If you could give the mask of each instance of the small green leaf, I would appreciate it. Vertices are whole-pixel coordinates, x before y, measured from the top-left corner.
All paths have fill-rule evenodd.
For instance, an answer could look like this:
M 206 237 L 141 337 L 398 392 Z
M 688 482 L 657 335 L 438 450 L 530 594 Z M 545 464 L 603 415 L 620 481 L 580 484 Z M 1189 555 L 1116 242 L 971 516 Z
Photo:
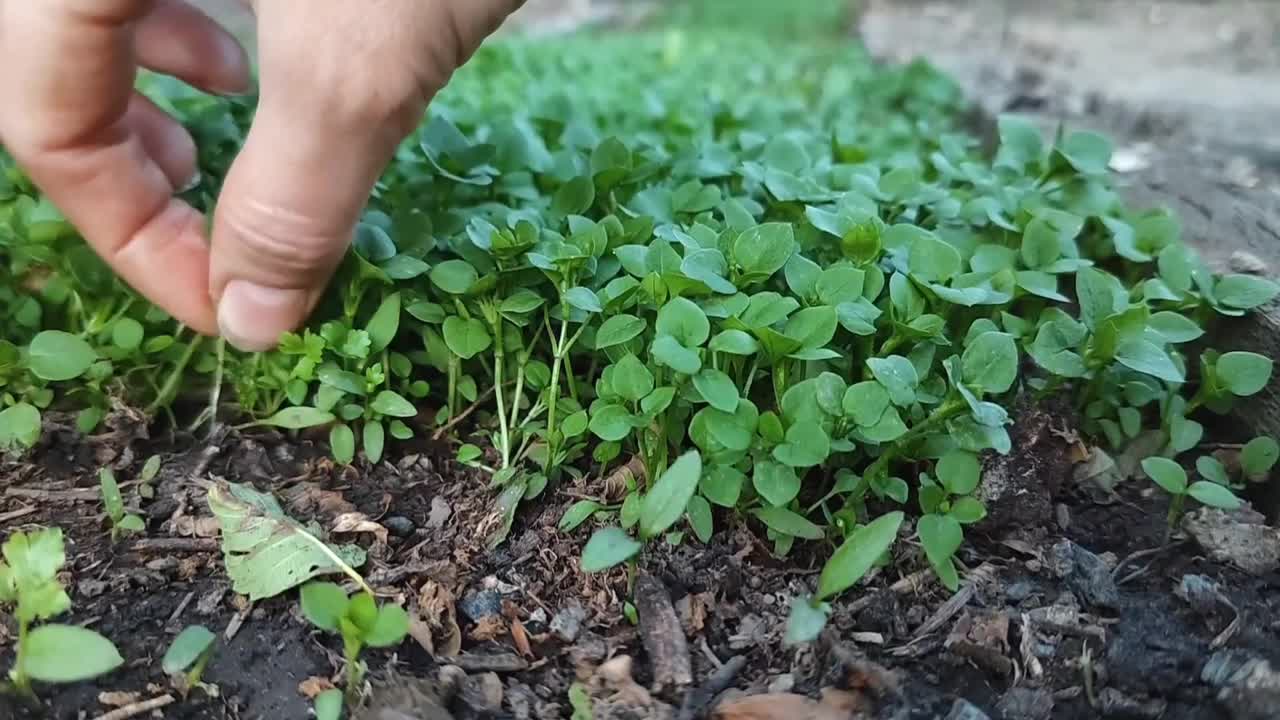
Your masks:
M 701 455 L 696 451 L 690 451 L 680 456 L 658 479 L 642 499 L 639 522 L 640 533 L 643 538 L 655 538 L 674 524 L 686 510 L 689 500 L 697 489 L 702 472 Z
M 1225 485 L 1230 485 L 1230 479 L 1226 468 L 1220 461 L 1213 457 L 1205 455 L 1198 458 L 1196 462 L 1196 469 L 1200 476 L 1206 480 Z
M 1187 494 L 1187 475 L 1181 466 L 1171 459 L 1160 457 L 1150 457 L 1142 461 L 1141 465 L 1144 473 L 1166 491 L 1174 495 Z
M 99 472 L 99 483 L 105 511 L 113 524 L 118 524 L 124 517 L 123 499 L 113 472 L 108 468 L 102 468 Z
M 801 482 L 795 471 L 790 467 L 781 463 L 768 460 L 760 460 L 754 464 L 752 480 L 757 493 L 770 504 L 774 506 L 783 506 L 791 502 L 799 493 L 801 486 Z
M 112 328 L 112 342 L 119 348 L 130 351 L 136 350 L 141 344 L 144 338 L 144 328 L 139 322 L 131 318 L 125 317 L 116 321 Z
M 755 354 L 759 348 L 757 341 L 744 331 L 731 329 L 720 332 L 712 338 L 708 346 L 712 352 L 721 352 L 735 355 L 748 356 Z
M 692 377 L 693 384 L 706 402 L 715 408 L 727 413 L 735 412 L 739 403 L 739 392 L 732 379 L 725 372 L 712 368 L 704 368 Z
M 1190 342 L 1198 339 L 1204 335 L 1204 330 L 1192 320 L 1178 313 L 1170 311 L 1163 311 L 1152 314 L 1148 321 L 1148 327 L 1162 338 L 1166 343 L 1177 344 Z
M 382 460 L 385 444 L 385 426 L 379 420 L 369 420 L 364 423 L 362 429 L 362 442 L 365 455 L 369 462 L 376 464 Z
M 564 532 L 570 532 L 578 527 L 600 509 L 601 505 L 595 501 L 583 499 L 573 504 L 564 514 L 558 524 L 558 529 Z
M 779 507 L 764 507 L 753 511 L 757 518 L 774 531 L 788 536 L 812 540 L 819 540 L 825 535 L 821 528 L 802 516 L 785 508 Z
M 320 629 L 331 632 L 337 632 L 339 619 L 345 615 L 350 601 L 345 591 L 336 584 L 328 582 L 312 582 L 303 586 L 300 592 L 301 608 L 305 617 Z
M 690 498 L 686 511 L 689 522 L 699 540 L 704 543 L 709 542 L 713 534 L 714 527 L 711 507 L 705 498 L 696 494 Z
M 628 354 L 612 366 L 611 385 L 614 392 L 624 399 L 634 402 L 639 401 L 649 395 L 654 389 L 654 378 L 652 372 L 634 355 Z
M 1213 507 L 1228 510 L 1235 510 L 1241 506 L 1241 502 L 1228 487 L 1214 482 L 1206 481 L 1199 481 L 1191 484 L 1187 490 L 1188 494 L 1202 504 Z
M 646 321 L 633 315 L 621 314 L 606 319 L 597 330 L 595 341 L 596 349 L 603 349 L 625 343 L 642 334 L 647 326 Z
M 388 603 L 379 608 L 376 618 L 363 639 L 369 647 L 380 648 L 392 647 L 400 644 L 408 632 L 409 626 L 409 616 L 402 606 Z
M 565 293 L 564 298 L 565 302 L 574 307 L 585 312 L 592 313 L 599 313 L 603 312 L 603 306 L 598 296 L 593 291 L 588 288 L 579 286 L 568 289 Z
M 652 357 L 660 364 L 686 375 L 694 375 L 702 368 L 702 362 L 697 352 L 684 346 L 674 337 L 666 335 L 655 338 L 651 348 Z
M 340 720 L 344 709 L 344 694 L 341 689 L 333 688 L 322 692 L 314 698 L 314 711 L 316 720 Z
M 881 516 L 854 531 L 841 545 L 826 563 L 819 578 L 818 587 L 818 598 L 825 599 L 832 597 L 851 587 L 864 577 L 867 573 L 893 544 L 904 517 L 903 512 L 895 511 Z
M 377 394 L 370 405 L 373 410 L 381 415 L 402 418 L 410 418 L 417 415 L 417 409 L 412 403 L 394 391 L 384 390 Z
M 936 471 L 938 478 L 946 489 L 953 495 L 968 495 L 976 489 L 980 480 L 981 468 L 976 454 L 969 452 L 956 450 L 948 453 L 938 460 Z
M 1006 333 L 987 332 L 980 335 L 966 347 L 962 357 L 962 372 L 966 382 L 979 387 L 989 394 L 1000 394 L 1008 391 L 1017 377 L 1018 355 L 1016 344 L 1012 336 Z
M 915 401 L 915 390 L 919 383 L 919 379 L 916 369 L 908 358 L 897 355 L 893 355 L 886 358 L 873 357 L 866 361 L 874 376 L 886 389 L 893 404 L 906 407 Z
M 184 672 L 198 661 L 213 645 L 216 641 L 216 635 L 203 626 L 193 625 L 185 628 L 173 641 L 163 657 L 161 665 L 164 672 L 169 675 L 174 675 Z
M 340 464 L 347 465 L 353 461 L 355 456 L 355 435 L 350 426 L 344 423 L 337 423 L 330 428 L 330 446 L 335 460 Z
M 706 342 L 710 333 L 710 324 L 705 312 L 688 298 L 678 297 L 667 302 L 657 313 L 656 330 L 659 336 L 670 336 L 687 348 L 695 348 Z
M 40 410 L 28 403 L 19 403 L 0 411 L 0 451 L 15 449 L 29 449 L 35 446 L 40 439 L 42 422 Z
M 1240 456 L 1241 468 L 1246 476 L 1255 478 L 1260 477 L 1271 471 L 1280 456 L 1280 446 L 1275 439 L 1269 436 L 1259 436 L 1249 441 L 1242 450 Z
M 398 332 L 401 312 L 400 293 L 391 293 L 384 298 L 375 312 L 366 328 L 370 341 L 369 354 L 373 355 L 381 352 L 388 347 Z
M 335 417 L 333 413 L 306 406 L 296 406 L 284 408 L 271 416 L 255 422 L 254 425 L 268 426 L 294 430 L 324 425 L 334 421 Z
M 82 376 L 99 357 L 90 345 L 81 338 L 70 333 L 56 330 L 46 330 L 39 333 L 33 338 L 28 347 L 28 362 L 32 373 L 43 380 L 54 381 L 65 381 Z
M 985 506 L 978 500 L 972 497 L 962 497 L 955 500 L 952 504 L 951 509 L 949 514 L 962 524 L 970 524 L 975 523 L 985 518 L 987 514 Z
M 729 465 L 713 465 L 705 472 L 700 480 L 699 487 L 702 494 L 711 502 L 724 507 L 732 508 L 737 505 L 746 477 L 742 472 Z
M 592 536 L 584 548 L 580 564 L 583 572 L 590 573 L 599 572 L 629 560 L 639 552 L 642 545 L 619 527 L 608 527 L 596 531 Z
M 1250 310 L 1266 304 L 1273 300 L 1280 291 L 1280 286 L 1268 279 L 1245 274 L 1232 274 L 1221 278 L 1214 287 L 1213 293 L 1215 298 L 1222 306 L 1243 310 Z
M 1217 375 L 1228 391 L 1237 396 L 1249 396 L 1260 392 L 1270 380 L 1273 364 L 1271 359 L 1259 354 L 1250 352 L 1228 352 L 1219 357 L 1216 364 Z
M 946 570 L 938 570 L 947 564 L 963 542 L 963 530 L 957 519 L 948 515 L 928 514 L 921 517 L 916 528 L 922 545 L 931 564 L 940 575 Z
M 784 644 L 790 646 L 814 641 L 819 637 L 827 622 L 831 609 L 828 604 L 819 602 L 815 604 L 808 596 L 797 596 L 792 598 L 787 623 Z
M 1183 374 L 1164 350 L 1147 339 L 1132 339 L 1121 342 L 1116 348 L 1115 358 L 1119 363 L 1131 369 L 1169 382 L 1180 383 L 1185 380 Z
M 22 669 L 34 680 L 49 683 L 71 683 L 85 681 L 111 672 L 123 664 L 123 659 L 111 641 L 94 631 L 76 626 L 50 624 L 38 627 L 31 631 L 24 642 L 22 650 Z
M 625 407 L 615 404 L 604 404 L 592 410 L 589 426 L 592 432 L 603 440 L 613 442 L 621 441 L 629 435 L 634 427 L 634 420 L 632 415 Z
M 464 319 L 457 316 L 449 316 L 444 322 L 442 330 L 445 343 L 451 352 L 464 360 L 472 358 L 488 349 L 492 343 L 492 339 L 484 322 L 477 318 Z
M 463 260 L 454 259 L 445 261 L 430 269 L 429 278 L 436 287 L 449 294 L 456 295 L 465 294 L 478 279 L 478 274 L 475 268 L 469 263 Z

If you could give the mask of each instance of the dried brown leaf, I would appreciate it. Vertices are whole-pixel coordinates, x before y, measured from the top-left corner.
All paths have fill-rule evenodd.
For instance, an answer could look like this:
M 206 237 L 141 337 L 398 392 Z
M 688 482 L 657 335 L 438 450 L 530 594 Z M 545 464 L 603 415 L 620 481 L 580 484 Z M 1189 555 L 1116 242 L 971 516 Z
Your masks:
M 367 515 L 357 512 L 348 512 L 335 517 L 331 532 L 334 534 L 367 533 L 373 534 L 378 542 L 385 545 L 388 538 L 388 530 L 383 526 L 369 519 Z
M 320 694 L 328 690 L 334 689 L 335 685 L 330 679 L 317 676 L 312 676 L 299 683 L 298 688 L 298 693 L 309 699 L 313 699 Z

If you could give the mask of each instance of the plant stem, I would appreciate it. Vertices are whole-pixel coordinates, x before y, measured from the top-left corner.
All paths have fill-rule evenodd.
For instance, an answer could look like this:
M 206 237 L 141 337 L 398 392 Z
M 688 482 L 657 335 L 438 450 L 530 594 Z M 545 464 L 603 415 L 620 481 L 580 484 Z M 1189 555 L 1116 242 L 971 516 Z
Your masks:
M 505 381 L 504 368 L 505 351 L 502 343 L 501 320 L 494 324 L 495 336 L 498 338 L 495 345 L 494 359 L 495 399 L 500 429 L 500 439 L 503 469 L 510 466 L 510 436 L 505 405 L 502 388 Z
M 12 674 L 13 685 L 19 693 L 29 699 L 34 699 L 34 693 L 32 689 L 30 679 L 27 675 L 24 668 L 25 662 L 24 651 L 28 646 L 27 640 L 29 628 L 29 622 L 19 621 L 19 635 L 17 649 L 17 656 Z
M 561 363 L 567 342 L 568 326 L 568 320 L 562 320 L 558 341 L 556 342 L 553 353 L 553 361 L 548 404 L 547 432 L 549 448 L 548 461 L 550 464 L 558 445 L 552 441 L 555 432 L 556 408 L 559 391 L 558 387 Z
M 753 356 L 752 362 L 745 381 L 743 395 L 749 399 L 754 378 L 759 368 L 760 355 L 758 353 Z
M 202 343 L 203 338 L 198 335 L 194 335 L 191 341 L 161 388 L 153 402 L 147 406 L 145 413 L 150 416 L 163 407 L 167 407 L 176 393 L 184 371 L 196 351 Z M 177 332 L 181 333 L 181 327 Z

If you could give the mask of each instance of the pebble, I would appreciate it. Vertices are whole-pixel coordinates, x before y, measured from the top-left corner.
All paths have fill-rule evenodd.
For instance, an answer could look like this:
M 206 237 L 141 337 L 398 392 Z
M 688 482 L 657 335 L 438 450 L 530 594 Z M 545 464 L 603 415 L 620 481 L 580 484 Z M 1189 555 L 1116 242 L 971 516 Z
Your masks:
M 550 622 L 550 631 L 566 643 L 573 643 L 581 633 L 583 623 L 586 619 L 586 611 L 578 602 L 574 601 L 555 615 Z
M 1054 708 L 1054 701 L 1052 695 L 1044 690 L 1021 687 L 1016 687 L 1007 691 L 1001 698 L 996 707 L 997 715 L 1005 720 L 1049 720 Z
M 406 537 L 413 534 L 415 527 L 413 522 L 406 517 L 397 515 L 386 518 L 382 523 L 390 533 L 398 537 Z
M 1005 587 L 1005 595 L 1011 602 L 1020 603 L 1027 599 L 1035 592 L 1035 588 L 1034 584 L 1028 581 L 1017 581 Z
M 989 716 L 979 708 L 963 698 L 957 698 L 954 703 L 949 713 L 945 716 L 944 720 L 990 720 Z
M 1064 540 L 1051 547 L 1051 565 L 1056 574 L 1066 580 L 1067 584 L 1081 601 L 1091 606 L 1115 609 L 1120 605 L 1120 596 L 1111 574 L 1111 568 L 1102 558 L 1088 550 L 1068 540 Z
M 1163 715 L 1167 707 L 1167 703 L 1159 698 L 1142 701 L 1132 698 L 1113 688 L 1108 687 L 1103 689 L 1098 696 L 1098 709 L 1103 717 L 1121 720 L 1156 720 Z
M 452 509 L 448 502 L 439 496 L 433 496 L 427 520 L 426 527 L 434 529 L 443 527 L 452 514 Z
M 482 619 L 500 614 L 501 610 L 501 595 L 495 590 L 484 590 L 467 594 L 458 605 L 463 614 L 473 622 L 478 622 Z
M 503 684 L 496 673 L 489 672 L 468 677 L 462 687 L 459 700 L 481 717 L 491 717 L 495 715 L 501 710 L 504 693 Z
M 1280 707 L 1280 673 L 1276 672 L 1268 661 L 1241 650 L 1226 650 L 1215 653 L 1204 666 L 1200 677 L 1203 682 L 1220 688 L 1217 698 L 1219 704 L 1227 710 L 1231 720 L 1275 720 L 1275 708 Z

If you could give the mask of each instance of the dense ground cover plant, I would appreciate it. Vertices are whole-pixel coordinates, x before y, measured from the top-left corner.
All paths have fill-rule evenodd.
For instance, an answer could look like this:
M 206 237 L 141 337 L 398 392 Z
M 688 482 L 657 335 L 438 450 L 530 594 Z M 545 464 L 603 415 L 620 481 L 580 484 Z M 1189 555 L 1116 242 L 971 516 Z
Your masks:
M 459 459 L 490 477 L 507 521 L 492 538 L 502 540 L 519 505 L 564 480 L 623 467 L 620 492 L 574 505 L 563 526 L 609 521 L 588 545 L 585 566 L 597 571 L 635 556 L 642 540 L 708 539 L 719 521 L 751 521 L 786 555 L 798 540 L 827 543 L 834 549 L 815 596 L 795 604 L 792 639 L 810 638 L 825 618 L 825 603 L 883 563 L 896 538 L 912 533 L 943 584 L 956 588 L 964 526 L 984 518 L 979 489 L 983 456 L 1010 451 L 1008 406 L 1018 393 L 1075 397 L 1086 431 L 1114 448 L 1153 432 L 1168 462 L 1200 444 L 1203 418 L 1266 386 L 1272 360 L 1248 352 L 1190 352 L 1216 315 L 1240 315 L 1275 298 L 1277 286 L 1252 275 L 1215 275 L 1182 241 L 1176 216 L 1122 204 L 1109 180 L 1110 143 L 1092 132 L 1060 132 L 1049 140 L 1026 120 L 1001 118 L 998 154 L 986 159 L 957 123 L 962 107 L 956 86 L 924 64 L 876 68 L 854 47 L 779 48 L 765 37 L 708 31 L 562 39 L 553 44 L 516 40 L 489 45 L 456 78 L 379 183 L 346 260 L 313 323 L 270 353 L 243 355 L 195 337 L 119 285 L 9 162 L 0 184 L 0 445 L 23 448 L 38 441 L 41 410 L 60 404 L 78 408 L 80 429 L 93 429 L 121 396 L 158 412 L 173 405 L 180 385 L 215 405 L 229 399 L 242 427 L 325 428 L 338 462 L 379 461 L 391 443 L 445 424 L 455 431 Z M 188 198 L 207 208 L 250 117 L 252 102 L 208 99 L 165 80 L 150 78 L 145 88 L 193 129 L 207 182 Z M 1229 503 L 1230 487 L 1209 476 L 1213 489 L 1169 481 L 1183 495 Z

